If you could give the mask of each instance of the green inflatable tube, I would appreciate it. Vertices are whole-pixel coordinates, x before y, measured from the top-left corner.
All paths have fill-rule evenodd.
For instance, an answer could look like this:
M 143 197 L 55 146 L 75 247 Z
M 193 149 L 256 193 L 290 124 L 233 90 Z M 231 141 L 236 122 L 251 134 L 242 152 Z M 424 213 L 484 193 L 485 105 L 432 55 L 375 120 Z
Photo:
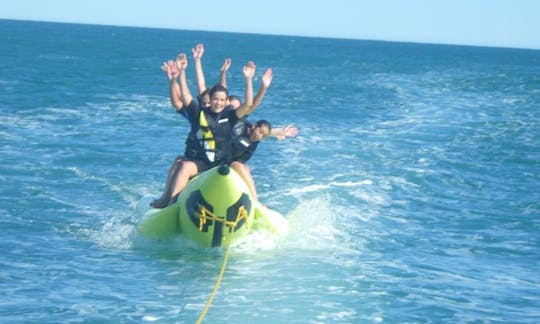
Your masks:
M 234 244 L 251 233 L 261 230 L 268 231 L 277 235 L 282 235 L 288 232 L 288 223 L 282 215 L 253 201 L 246 184 L 236 172 L 227 166 L 213 168 L 196 176 L 191 180 L 180 194 L 176 203 L 162 209 L 151 209 L 145 212 L 137 227 L 140 234 L 159 239 L 165 239 L 177 235 L 181 235 L 201 246 L 208 247 L 222 247 L 229 243 Z

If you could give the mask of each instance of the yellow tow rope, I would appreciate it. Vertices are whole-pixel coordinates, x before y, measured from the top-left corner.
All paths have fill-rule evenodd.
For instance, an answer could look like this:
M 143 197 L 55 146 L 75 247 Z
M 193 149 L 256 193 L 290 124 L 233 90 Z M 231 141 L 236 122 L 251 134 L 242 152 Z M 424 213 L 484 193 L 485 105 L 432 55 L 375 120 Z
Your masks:
M 235 221 L 227 221 L 226 219 L 216 216 L 206 208 L 202 205 L 199 205 L 199 210 L 195 214 L 199 219 L 199 229 L 201 232 L 207 220 L 223 223 L 223 225 L 227 226 L 233 231 L 234 231 L 239 222 L 244 219 L 247 225 L 248 219 L 248 214 L 244 206 L 240 206 Z
M 205 223 L 207 219 L 223 223 L 225 225 L 231 228 L 231 234 L 228 239 L 227 245 L 223 261 L 220 272 L 217 279 L 213 290 L 209 297 L 205 306 L 203 310 L 197 319 L 196 324 L 200 324 L 206 315 L 210 307 L 221 282 L 223 277 L 226 266 L 228 261 L 230 249 L 232 241 L 232 236 L 234 235 L 234 231 L 240 220 L 243 219 L 248 220 L 248 214 L 244 206 L 240 207 L 236 218 L 234 222 L 228 221 L 223 218 L 219 218 L 214 215 L 204 207 L 205 206 L 200 205 L 197 215 L 200 219 L 200 226 Z

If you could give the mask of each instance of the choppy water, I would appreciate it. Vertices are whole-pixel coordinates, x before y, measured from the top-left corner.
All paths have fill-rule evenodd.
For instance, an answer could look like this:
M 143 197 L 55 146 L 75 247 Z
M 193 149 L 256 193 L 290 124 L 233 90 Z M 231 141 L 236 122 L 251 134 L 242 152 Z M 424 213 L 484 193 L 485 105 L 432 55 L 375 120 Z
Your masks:
M 206 48 L 204 64 L 208 84 L 216 80 L 224 56 L 234 59 L 229 81 L 232 93 L 243 95 L 241 68 L 245 60 L 255 60 L 259 77 L 267 66 L 274 69 L 274 81 L 264 101 L 252 118 L 267 118 L 277 125 L 296 124 L 301 131 L 296 140 L 263 142 L 250 162 L 261 200 L 287 217 L 293 230 L 289 236 L 279 240 L 261 236 L 233 249 L 225 275 L 205 323 L 389 323 L 494 322 L 538 323 L 540 317 L 540 51 L 235 34 L 21 22 L 0 20 L 0 277 L 0 322 L 194 322 L 206 303 L 220 268 L 223 252 L 197 248 L 178 240 L 161 243 L 139 237 L 134 228 L 149 197 L 159 195 L 170 162 L 182 149 L 189 125 L 169 106 L 167 80 L 159 68 L 162 62 L 202 41 Z

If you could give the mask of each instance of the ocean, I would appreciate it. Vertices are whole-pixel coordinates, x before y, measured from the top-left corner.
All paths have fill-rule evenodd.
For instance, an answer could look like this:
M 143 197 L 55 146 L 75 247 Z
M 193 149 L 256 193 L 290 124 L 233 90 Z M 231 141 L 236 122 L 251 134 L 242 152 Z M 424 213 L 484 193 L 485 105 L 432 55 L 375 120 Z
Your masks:
M 532 50 L 260 35 L 0 20 L 0 323 L 194 323 L 212 292 L 223 260 L 223 250 L 198 248 L 180 239 L 164 242 L 141 237 L 135 228 L 150 198 L 160 196 L 170 162 L 183 151 L 189 125 L 169 103 L 168 81 L 159 66 L 182 51 L 189 55 L 188 76 L 192 93 L 195 87 L 191 50 L 198 42 L 205 45 L 203 64 L 207 84 L 217 83 L 223 58 L 230 57 L 229 90 L 243 98 L 242 66 L 250 59 L 258 66 L 253 86 L 258 89 L 263 71 L 271 66 L 275 77 L 263 102 L 250 118 L 270 120 L 274 126 L 296 125 L 300 132 L 294 139 L 264 141 L 249 162 L 261 201 L 287 218 L 292 232 L 281 238 L 253 236 L 247 243 L 233 248 L 219 289 L 203 323 L 539 323 L 540 315 L 540 51 Z

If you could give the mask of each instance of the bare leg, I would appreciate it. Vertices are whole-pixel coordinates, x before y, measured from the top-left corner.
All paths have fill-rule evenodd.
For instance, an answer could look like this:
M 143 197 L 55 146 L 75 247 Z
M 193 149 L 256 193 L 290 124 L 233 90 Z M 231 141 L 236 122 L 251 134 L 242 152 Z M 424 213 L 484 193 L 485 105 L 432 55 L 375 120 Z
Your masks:
M 169 200 L 168 205 L 175 203 L 177 198 L 179 194 L 184 188 L 191 177 L 195 176 L 198 172 L 197 166 L 194 162 L 190 161 L 183 161 L 181 167 L 174 180 L 174 184 L 171 195 Z
M 245 164 L 236 161 L 231 164 L 232 168 L 237 172 L 247 185 L 255 202 L 258 202 L 258 198 L 257 196 L 255 184 L 253 179 L 251 175 L 250 168 Z
M 171 165 L 168 174 L 165 187 L 164 192 L 159 199 L 154 200 L 150 205 L 155 208 L 162 208 L 166 207 L 170 199 L 173 185 L 179 171 L 182 165 L 182 156 L 177 156 Z

